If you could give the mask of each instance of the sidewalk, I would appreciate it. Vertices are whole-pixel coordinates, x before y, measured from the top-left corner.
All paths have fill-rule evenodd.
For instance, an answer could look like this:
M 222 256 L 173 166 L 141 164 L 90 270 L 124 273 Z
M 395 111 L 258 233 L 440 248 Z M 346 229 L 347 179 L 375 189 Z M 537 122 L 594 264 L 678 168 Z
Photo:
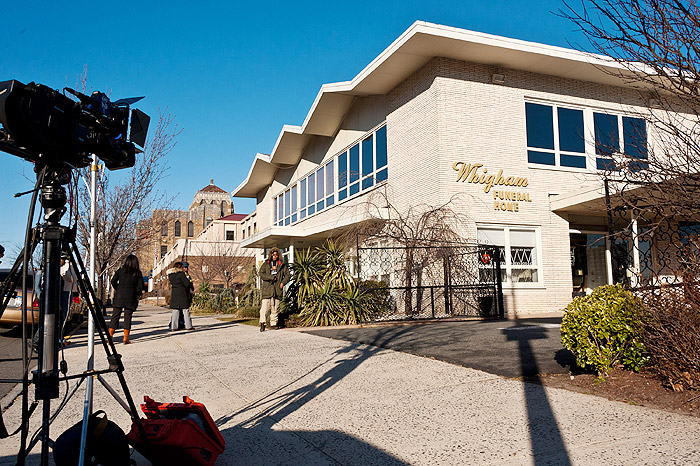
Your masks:
M 460 464 L 555 465 L 637 465 L 700 464 L 700 419 L 668 413 L 585 395 L 516 381 L 444 362 L 382 348 L 330 339 L 306 333 L 281 330 L 260 333 L 256 327 L 224 323 L 212 317 L 194 317 L 195 331 L 167 333 L 169 310 L 147 305 L 135 312 L 131 346 L 117 345 L 125 366 L 125 376 L 134 399 L 138 404 L 145 394 L 158 401 L 178 402 L 185 395 L 205 404 L 226 440 L 226 450 L 216 465 L 456 465 Z M 100 384 L 95 385 L 94 410 L 101 409 L 126 432 L 130 427 L 129 417 Z M 52 439 L 82 418 L 84 393 L 82 386 L 51 427 Z M 70 374 L 81 371 L 86 360 L 85 336 L 76 335 L 66 351 Z M 0 466 L 14 463 L 20 437 L 0 440 Z M 19 399 L 3 415 L 9 431 L 19 426 L 20 404 Z M 96 367 L 106 367 L 101 347 L 96 347 Z M 38 464 L 40 451 L 37 445 L 28 464 Z M 40 408 L 32 418 L 32 432 L 38 427 Z M 119 390 L 118 378 L 110 373 L 107 381 Z M 136 454 L 138 465 L 150 464 Z

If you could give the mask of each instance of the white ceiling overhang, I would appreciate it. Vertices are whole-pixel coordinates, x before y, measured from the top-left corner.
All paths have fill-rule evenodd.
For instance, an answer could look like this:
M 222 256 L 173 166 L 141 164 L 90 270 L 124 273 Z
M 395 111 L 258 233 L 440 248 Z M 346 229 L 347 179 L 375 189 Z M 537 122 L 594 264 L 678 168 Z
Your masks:
M 258 153 L 256 155 L 247 177 L 237 188 L 232 191 L 231 197 L 250 197 L 255 198 L 260 190 L 264 189 L 269 186 L 274 177 L 277 167 L 271 164 L 269 155 Z
M 331 136 L 335 135 L 344 117 L 356 97 L 386 94 L 433 58 L 442 57 L 549 75 L 619 86 L 625 86 L 629 83 L 621 76 L 630 74 L 624 67 L 608 58 L 564 48 L 540 44 L 424 22 L 417 21 L 378 56 L 351 81 L 327 84 L 322 86 L 302 126 L 284 126 L 270 157 L 269 163 L 273 166 L 284 167 L 296 165 L 299 161 L 306 145 L 312 136 Z M 267 182 L 259 183 L 250 176 L 235 192 L 233 196 L 252 197 L 253 186 L 271 184 L 272 177 L 266 178 Z M 257 176 L 258 172 L 252 168 L 250 173 Z

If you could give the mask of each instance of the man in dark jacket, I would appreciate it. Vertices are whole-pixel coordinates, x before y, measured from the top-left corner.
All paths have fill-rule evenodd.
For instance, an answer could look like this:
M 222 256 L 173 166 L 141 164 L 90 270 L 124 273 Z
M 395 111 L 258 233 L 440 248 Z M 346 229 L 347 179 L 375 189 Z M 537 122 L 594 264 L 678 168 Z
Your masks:
M 184 318 L 186 330 L 193 330 L 189 309 L 194 288 L 192 283 L 183 270 L 183 262 L 176 262 L 171 269 L 167 269 L 167 275 L 171 285 L 171 296 L 170 307 L 173 311 L 171 317 L 171 331 L 175 331 L 178 327 L 178 320 L 181 311 Z
M 272 248 L 268 259 L 264 262 L 260 268 L 259 274 L 261 281 L 261 296 L 262 300 L 260 312 L 260 332 L 265 331 L 268 315 L 270 320 L 270 329 L 277 329 L 279 303 L 283 299 L 284 293 L 284 286 L 289 280 L 289 276 L 287 264 L 282 261 L 281 251 L 277 248 Z

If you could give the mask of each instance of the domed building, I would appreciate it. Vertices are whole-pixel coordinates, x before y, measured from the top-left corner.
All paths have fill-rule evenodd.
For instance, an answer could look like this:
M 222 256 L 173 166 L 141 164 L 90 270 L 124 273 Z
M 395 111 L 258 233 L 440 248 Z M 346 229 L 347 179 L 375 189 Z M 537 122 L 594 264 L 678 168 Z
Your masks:
M 234 205 L 228 192 L 215 185 L 212 178 L 209 184 L 196 192 L 188 210 L 154 210 L 149 225 L 143 225 L 140 232 L 151 240 L 138 254 L 143 272 L 150 270 L 149 275 L 156 278 L 169 268 L 173 262 L 180 260 L 197 263 L 198 269 L 194 271 L 190 264 L 190 272 L 196 282 L 203 280 L 218 282 L 225 282 L 219 277 L 209 277 L 207 262 L 211 262 L 213 257 L 251 256 L 251 251 L 239 252 L 239 245 L 242 235 L 242 224 L 247 215 L 234 213 Z

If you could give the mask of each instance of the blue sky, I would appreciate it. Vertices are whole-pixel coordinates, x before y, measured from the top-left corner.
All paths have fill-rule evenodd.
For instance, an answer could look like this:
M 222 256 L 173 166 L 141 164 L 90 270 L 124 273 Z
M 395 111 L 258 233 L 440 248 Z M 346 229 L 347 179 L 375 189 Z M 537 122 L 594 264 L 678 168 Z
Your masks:
M 415 21 L 419 20 L 563 47 L 586 42 L 571 23 L 552 13 L 563 7 L 562 1 L 429 1 L 281 2 L 135 2 L 128 0 L 114 3 L 77 1 L 69 2 L 7 2 L 3 7 L 3 26 L 0 30 L 0 80 L 16 79 L 24 83 L 35 81 L 56 89 L 74 86 L 85 65 L 90 89 L 109 92 L 112 99 L 134 96 L 147 96 L 135 106 L 156 119 L 160 108 L 169 111 L 182 131 L 177 145 L 169 157 L 169 171 L 159 188 L 175 198 L 172 208 L 188 208 L 195 193 L 213 179 L 216 185 L 230 192 L 244 180 L 256 152 L 270 153 L 284 124 L 301 125 L 322 84 L 350 80 Z M 30 196 L 15 200 L 11 194 L 33 188 L 34 178 L 31 164 L 14 156 L 0 152 L 0 212 L 3 218 L 0 241 L 7 249 L 5 267 L 22 245 Z M 248 213 L 255 208 L 253 200 L 234 199 L 235 212 Z

